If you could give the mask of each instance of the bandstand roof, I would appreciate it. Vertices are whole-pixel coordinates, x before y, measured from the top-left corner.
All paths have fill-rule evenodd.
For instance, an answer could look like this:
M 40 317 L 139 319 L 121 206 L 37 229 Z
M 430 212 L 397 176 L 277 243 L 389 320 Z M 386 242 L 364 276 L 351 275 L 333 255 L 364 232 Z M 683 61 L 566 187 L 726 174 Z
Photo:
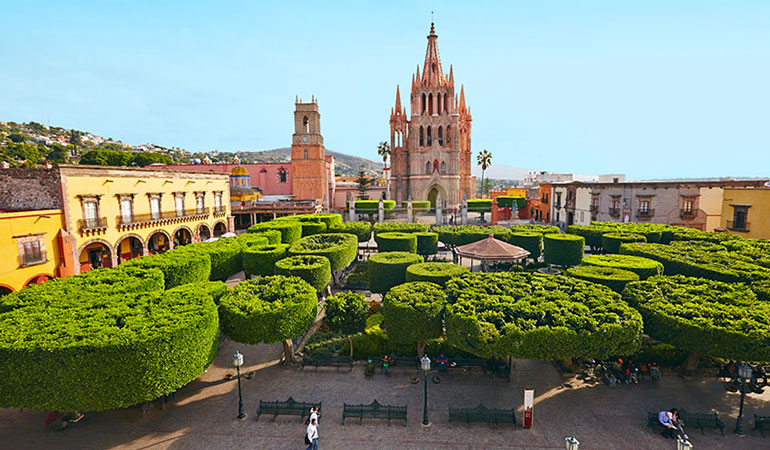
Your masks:
M 496 239 L 491 235 L 488 237 L 479 241 L 457 247 L 457 254 L 467 258 L 484 261 L 517 261 L 527 258 L 530 254 L 530 252 L 520 247 L 512 245 Z

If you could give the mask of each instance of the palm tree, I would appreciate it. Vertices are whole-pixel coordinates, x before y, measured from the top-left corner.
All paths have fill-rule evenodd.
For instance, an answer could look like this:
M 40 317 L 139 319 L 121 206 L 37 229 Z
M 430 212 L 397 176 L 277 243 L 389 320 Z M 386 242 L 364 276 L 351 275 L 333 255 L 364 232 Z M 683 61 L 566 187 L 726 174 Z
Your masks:
M 384 141 L 381 141 L 378 145 L 377 149 L 378 155 L 382 157 L 385 167 L 387 167 L 387 160 L 391 153 L 391 148 L 388 142 Z
M 482 190 L 482 197 L 486 187 L 484 183 L 484 176 L 486 169 L 491 166 L 492 154 L 485 149 L 477 154 L 477 163 L 482 169 L 482 184 L 481 182 Z

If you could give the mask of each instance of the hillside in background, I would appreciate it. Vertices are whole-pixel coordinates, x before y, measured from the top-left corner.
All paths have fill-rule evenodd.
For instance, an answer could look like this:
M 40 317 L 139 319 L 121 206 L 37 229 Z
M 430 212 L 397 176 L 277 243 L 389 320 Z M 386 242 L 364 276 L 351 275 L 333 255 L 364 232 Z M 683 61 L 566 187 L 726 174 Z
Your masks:
M 379 162 L 359 157 L 336 152 L 326 149 L 326 153 L 334 157 L 337 175 L 350 176 L 357 175 L 360 170 L 364 170 L 367 174 L 381 176 L 383 165 L 381 161 Z M 290 148 L 285 147 L 269 150 L 235 152 L 231 155 L 236 156 L 243 162 L 255 163 L 286 162 L 290 162 Z

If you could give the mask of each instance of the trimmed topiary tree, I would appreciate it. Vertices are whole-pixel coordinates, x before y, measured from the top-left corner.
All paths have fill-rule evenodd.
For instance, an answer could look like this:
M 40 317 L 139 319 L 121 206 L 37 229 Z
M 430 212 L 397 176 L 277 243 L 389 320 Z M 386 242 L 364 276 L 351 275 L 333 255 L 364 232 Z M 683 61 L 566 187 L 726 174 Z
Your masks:
M 514 224 L 510 226 L 510 230 L 514 233 L 521 232 L 537 232 L 541 234 L 558 234 L 562 232 L 557 226 L 541 224 Z
M 414 233 L 417 239 L 417 244 L 416 253 L 423 256 L 435 255 L 438 251 L 438 234 L 431 232 L 418 232 Z
M 651 259 L 627 255 L 610 254 L 612 255 L 589 255 L 584 257 L 582 261 L 583 265 L 613 268 L 634 272 L 639 276 L 640 280 L 645 280 L 652 276 L 661 275 L 663 272 L 663 265 L 659 262 Z
M 372 227 L 370 223 L 365 221 L 354 221 L 352 222 L 345 222 L 337 225 L 333 225 L 327 230 L 331 233 L 346 233 L 355 235 L 360 243 L 368 242 L 370 240 L 372 232 Z
M 317 297 L 315 289 L 299 277 L 269 276 L 241 282 L 221 298 L 219 309 L 223 332 L 235 341 L 250 344 L 283 342 L 285 360 L 294 361 L 292 339 L 305 333 L 317 314 Z
M 414 214 L 430 211 L 431 207 L 430 201 L 412 201 L 412 209 Z M 404 211 L 406 211 L 408 207 L 408 201 L 402 201 L 401 206 Z
M 290 246 L 287 244 L 279 244 L 275 245 L 249 246 L 243 250 L 243 269 L 247 276 L 262 276 L 273 275 L 275 272 L 275 263 L 285 257 Z
M 297 221 L 281 220 L 273 220 L 275 221 L 265 222 L 253 225 L 248 228 L 249 233 L 258 233 L 267 230 L 275 230 L 281 232 L 281 243 L 288 244 L 292 244 L 300 240 L 302 236 L 302 228 L 301 223 Z
M 242 251 L 244 247 L 243 243 L 235 238 L 221 238 L 214 242 L 207 242 L 190 245 L 182 247 L 180 251 L 200 252 L 207 253 L 211 260 L 211 269 L 210 280 L 225 280 L 230 276 L 240 272 L 243 268 L 242 255 Z
M 618 232 L 616 233 L 606 233 L 602 235 L 602 246 L 605 252 L 614 254 L 619 253 L 620 245 L 624 243 L 642 243 L 647 242 L 645 236 L 639 234 Z
M 162 273 L 158 270 L 133 268 L 129 270 L 105 269 L 90 271 L 108 273 L 91 276 L 80 275 L 41 284 L 31 289 L 32 298 L 22 291 L 4 296 L 0 314 L 0 407 L 71 411 L 99 411 L 132 406 L 173 392 L 200 376 L 213 359 L 217 351 L 219 327 L 217 309 L 210 295 L 204 291 L 163 291 Z M 141 292 L 134 291 L 143 287 L 154 289 Z
M 423 257 L 409 252 L 383 252 L 372 255 L 368 261 L 369 288 L 372 292 L 384 294 L 393 287 L 406 282 L 406 270 L 410 265 L 423 262 Z
M 522 248 L 530 252 L 530 258 L 537 260 L 540 256 L 542 252 L 543 234 L 536 231 L 513 231 L 509 238 L 509 243 Z
M 378 248 L 378 252 L 386 252 L 403 251 L 412 253 L 416 253 L 417 247 L 417 236 L 413 233 L 391 232 L 387 232 L 385 233 L 375 234 L 375 238 Z
M 311 255 L 297 255 L 279 260 L 275 264 L 275 273 L 279 275 L 292 276 L 299 277 L 315 288 L 319 292 L 323 291 L 331 282 L 331 272 L 330 263 L 327 257 Z
M 563 266 L 570 266 L 580 264 L 584 253 L 585 241 L 583 237 L 569 234 L 546 234 L 544 237 L 544 253 L 545 263 Z
M 451 278 L 470 271 L 466 268 L 459 265 L 447 262 L 424 262 L 411 265 L 406 270 L 406 282 L 421 281 L 425 281 L 434 283 L 442 286 Z
M 536 273 L 469 273 L 449 280 L 446 285 L 449 303 L 446 309 L 446 337 L 450 344 L 480 357 L 506 357 L 549 360 L 564 359 L 568 364 L 572 358 L 606 358 L 610 356 L 632 354 L 639 349 L 642 333 L 642 320 L 638 312 L 622 301 L 619 295 L 606 287 L 563 276 L 552 276 Z
M 268 245 L 270 241 L 269 237 L 264 235 L 263 233 L 243 233 L 235 238 L 241 245 L 243 249 L 249 246 L 257 246 Z M 274 230 L 271 230 L 270 232 L 278 235 L 280 240 L 280 233 Z
M 146 255 L 139 258 L 134 258 L 121 264 L 121 268 L 135 267 L 148 269 L 153 268 L 159 269 L 163 274 L 166 289 L 185 284 L 209 280 L 211 273 L 211 258 L 207 253 L 192 251 L 186 247 L 194 247 L 197 243 L 192 246 L 186 246 L 170 250 L 161 254 Z
M 447 295 L 438 285 L 427 282 L 411 282 L 394 287 L 385 295 L 383 311 L 387 334 L 395 342 L 405 344 L 417 344 L 418 356 L 422 358 L 426 341 L 440 337 L 443 330 L 442 321 Z
M 262 236 L 268 239 L 268 244 L 273 245 L 281 243 L 282 233 L 278 230 L 266 230 L 268 229 L 257 232 L 252 232 L 244 233 L 238 236 L 239 239 L 245 239 L 248 241 L 249 238 L 245 237 L 246 236 L 254 234 L 260 236 Z
M 430 231 L 430 227 L 426 224 L 416 223 L 392 222 L 384 222 L 382 223 L 375 223 L 373 226 L 373 230 L 375 237 L 381 233 L 392 232 L 412 233 L 421 232 L 426 232 Z
M 443 225 L 441 226 L 433 227 L 433 231 L 439 234 L 439 240 L 447 245 L 456 246 L 463 245 L 485 239 L 490 235 L 499 240 L 506 241 L 510 240 L 511 231 L 505 227 L 499 226 L 490 226 L 486 227 L 475 225 L 461 225 L 457 226 Z
M 634 281 L 639 281 L 639 276 L 635 273 L 630 271 L 607 267 L 591 266 L 576 266 L 567 269 L 566 273 L 570 276 L 583 280 L 604 285 L 608 287 L 614 291 L 619 293 L 623 291 L 627 283 Z
M 298 242 L 292 245 L 289 249 L 289 255 L 307 255 L 324 256 L 330 261 L 332 271 L 336 272 L 349 266 L 356 258 L 358 251 L 358 241 L 356 237 L 350 234 L 340 233 L 329 233 L 305 237 Z
M 468 199 L 467 204 L 468 212 L 478 212 L 483 213 L 491 211 L 492 199 Z
M 342 224 L 342 215 L 335 213 L 314 213 L 312 214 L 302 214 L 287 216 L 283 216 L 276 219 L 277 220 L 293 220 L 303 222 L 323 222 L 326 226 L 328 228 L 332 226 Z
M 349 341 L 350 357 L 353 358 L 353 336 L 362 332 L 366 329 L 369 306 L 364 295 L 359 293 L 349 292 L 341 292 L 326 299 L 325 304 L 325 313 L 324 322 L 331 331 L 340 334 L 346 335 Z
M 685 371 L 696 370 L 699 354 L 723 358 L 756 361 L 770 361 L 770 348 L 767 344 L 770 333 L 770 303 L 757 300 L 756 295 L 743 283 L 727 283 L 683 276 L 658 276 L 645 281 L 630 283 L 622 295 L 624 299 L 639 310 L 644 320 L 645 332 L 653 338 L 690 352 L 685 365 Z

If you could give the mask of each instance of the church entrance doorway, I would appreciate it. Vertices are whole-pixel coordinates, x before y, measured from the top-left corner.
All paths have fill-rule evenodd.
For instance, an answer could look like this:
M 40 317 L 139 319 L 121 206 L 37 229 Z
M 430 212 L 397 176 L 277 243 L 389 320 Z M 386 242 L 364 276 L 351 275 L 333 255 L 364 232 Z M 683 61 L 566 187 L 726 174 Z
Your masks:
M 434 186 L 428 193 L 428 201 L 430 202 L 431 208 L 431 209 L 435 209 L 438 195 L 438 190 Z

